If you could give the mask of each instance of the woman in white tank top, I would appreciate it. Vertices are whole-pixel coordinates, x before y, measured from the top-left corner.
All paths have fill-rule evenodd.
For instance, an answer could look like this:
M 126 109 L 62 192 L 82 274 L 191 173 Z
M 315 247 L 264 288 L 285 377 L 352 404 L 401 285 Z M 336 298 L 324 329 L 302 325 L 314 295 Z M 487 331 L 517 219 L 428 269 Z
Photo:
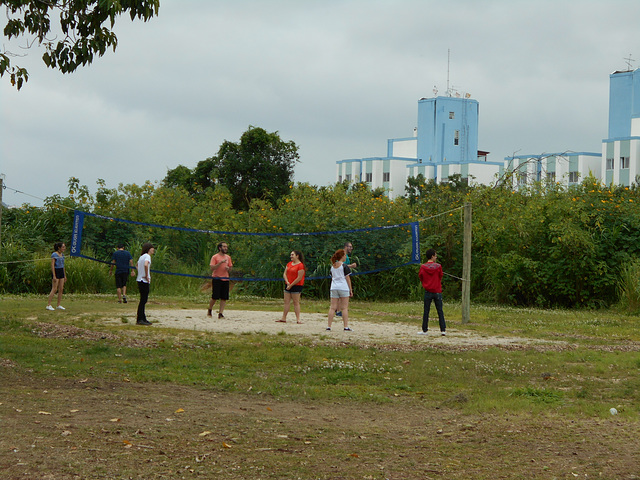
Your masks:
M 342 315 L 344 331 L 352 331 L 348 324 L 348 310 L 349 298 L 353 296 L 353 291 L 350 277 L 351 271 L 349 267 L 344 263 L 346 259 L 346 253 L 344 249 L 338 249 L 331 258 L 332 267 L 331 268 L 331 274 L 332 280 L 330 290 L 330 295 L 331 303 L 328 315 L 328 325 L 327 330 L 330 331 L 335 313 L 337 311 L 342 311 Z

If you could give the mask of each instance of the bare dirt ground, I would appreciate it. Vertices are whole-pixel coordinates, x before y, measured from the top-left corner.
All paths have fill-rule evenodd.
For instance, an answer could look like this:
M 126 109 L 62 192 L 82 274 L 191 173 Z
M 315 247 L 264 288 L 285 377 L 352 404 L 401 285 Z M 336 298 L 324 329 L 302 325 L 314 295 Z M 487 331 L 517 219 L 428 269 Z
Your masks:
M 548 416 L 483 414 L 462 416 L 446 404 L 417 406 L 416 402 L 399 400 L 383 405 L 359 405 L 348 402 L 302 403 L 250 395 L 224 394 L 185 386 L 129 383 L 95 379 L 34 378 L 10 361 L 0 361 L 0 478 L 5 479 L 227 479 L 564 479 L 640 479 L 640 424 L 613 418 L 566 419 L 552 413 Z M 315 336 L 342 341 L 404 345 L 414 342 L 430 342 L 434 347 L 499 345 L 535 349 L 540 343 L 524 338 L 483 337 L 449 328 L 446 338 L 439 335 L 417 336 L 417 327 L 356 319 L 352 324 L 353 332 L 344 332 L 338 322 L 330 333 L 326 331 L 326 314 L 303 314 L 303 324 L 274 322 L 280 314 L 227 309 L 224 319 L 208 318 L 203 310 L 174 310 L 152 309 L 148 313 L 154 329 L 175 328 L 199 331 L 286 333 Z

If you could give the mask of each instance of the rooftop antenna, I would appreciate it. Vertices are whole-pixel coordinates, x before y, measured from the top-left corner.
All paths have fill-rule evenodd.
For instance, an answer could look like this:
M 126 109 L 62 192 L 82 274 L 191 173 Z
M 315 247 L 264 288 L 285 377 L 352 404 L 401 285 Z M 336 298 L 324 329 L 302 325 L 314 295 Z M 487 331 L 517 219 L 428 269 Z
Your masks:
M 632 71 L 632 63 L 633 59 L 632 58 L 632 54 L 629 54 L 629 57 L 623 59 L 626 61 L 628 70 L 626 71 Z
M 448 55 L 447 74 L 447 87 L 446 92 L 447 96 L 451 96 L 451 93 L 449 85 L 449 81 L 450 65 L 450 49 L 448 49 Z

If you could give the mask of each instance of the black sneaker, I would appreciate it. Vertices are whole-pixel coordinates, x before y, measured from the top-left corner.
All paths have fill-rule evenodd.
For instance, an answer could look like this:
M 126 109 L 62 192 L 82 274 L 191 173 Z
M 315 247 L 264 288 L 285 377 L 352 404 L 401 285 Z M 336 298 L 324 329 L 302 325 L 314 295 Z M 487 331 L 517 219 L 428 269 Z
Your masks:
M 125 296 L 123 296 L 122 299 L 123 303 L 128 303 L 127 301 L 127 297 Z
M 153 324 L 147 320 L 140 320 L 142 321 L 137 321 L 136 324 L 139 325 L 149 326 Z
M 224 315 L 222 313 L 218 313 L 218 319 L 225 319 Z

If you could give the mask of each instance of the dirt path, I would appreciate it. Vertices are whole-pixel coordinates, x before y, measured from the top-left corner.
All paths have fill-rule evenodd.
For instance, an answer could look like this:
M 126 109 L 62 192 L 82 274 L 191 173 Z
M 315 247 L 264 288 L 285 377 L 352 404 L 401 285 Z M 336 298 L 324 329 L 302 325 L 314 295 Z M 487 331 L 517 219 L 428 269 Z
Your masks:
M 3 479 L 79 480 L 84 479 L 229 479 L 407 480 L 444 479 L 466 480 L 595 478 L 637 480 L 640 424 L 600 418 L 564 418 L 560 415 L 493 414 L 465 415 L 444 406 L 419 405 L 399 399 L 389 404 L 353 404 L 347 401 L 304 403 L 254 395 L 227 394 L 189 386 L 119 382 L 94 379 L 36 378 L 9 366 L 0 366 L 0 469 Z
M 152 328 L 173 328 L 197 331 L 225 332 L 237 334 L 259 332 L 270 334 L 278 334 L 282 332 L 293 335 L 314 336 L 322 336 L 323 340 L 396 343 L 406 344 L 425 342 L 447 345 L 472 346 L 511 346 L 557 343 L 561 343 L 517 337 L 490 336 L 461 331 L 453 327 L 448 328 L 446 337 L 440 335 L 437 319 L 430 320 L 436 330 L 430 330 L 428 335 L 417 335 L 421 325 L 410 325 L 402 323 L 379 322 L 357 318 L 350 322 L 351 332 L 344 332 L 342 318 L 336 317 L 331 331 L 327 331 L 327 314 L 305 313 L 301 315 L 302 324 L 296 324 L 294 315 L 290 313 L 288 323 L 278 323 L 282 313 L 276 312 L 253 311 L 226 309 L 224 319 L 207 317 L 205 310 L 150 309 L 147 313 L 153 324 Z M 134 316 L 129 320 L 134 322 Z

